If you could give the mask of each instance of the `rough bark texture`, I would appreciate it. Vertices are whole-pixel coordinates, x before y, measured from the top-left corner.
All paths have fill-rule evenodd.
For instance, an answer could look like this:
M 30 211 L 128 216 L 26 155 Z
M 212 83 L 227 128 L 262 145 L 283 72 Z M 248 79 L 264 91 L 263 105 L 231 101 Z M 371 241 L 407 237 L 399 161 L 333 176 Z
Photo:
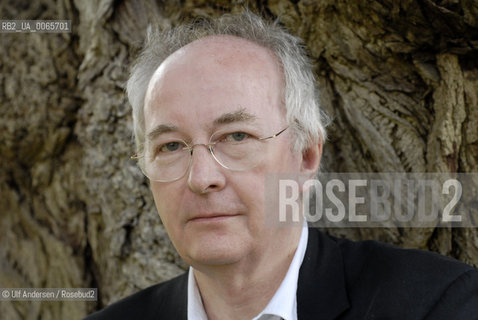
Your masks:
M 0 287 L 99 287 L 99 302 L 0 302 L 0 313 L 4 319 L 75 319 L 148 285 L 170 278 L 186 268 L 172 247 L 157 214 L 145 179 L 128 156 L 134 151 L 130 110 L 124 92 L 129 66 L 142 41 L 148 23 L 173 25 L 193 17 L 240 11 L 244 4 L 268 17 L 278 17 L 293 32 L 304 39 L 317 66 L 317 74 L 324 107 L 333 119 L 324 153 L 324 169 L 328 171 L 389 172 L 478 172 L 478 1 L 468 0 L 341 1 L 283 0 L 257 1 L 181 1 L 44 0 L 40 1 L 1 1 L 0 12 L 1 19 L 72 19 L 73 32 L 69 34 L 0 34 L 0 133 Z M 330 231 L 354 239 L 373 238 L 405 246 L 433 250 L 478 266 L 478 233 L 476 229 L 442 229 L 339 229 Z

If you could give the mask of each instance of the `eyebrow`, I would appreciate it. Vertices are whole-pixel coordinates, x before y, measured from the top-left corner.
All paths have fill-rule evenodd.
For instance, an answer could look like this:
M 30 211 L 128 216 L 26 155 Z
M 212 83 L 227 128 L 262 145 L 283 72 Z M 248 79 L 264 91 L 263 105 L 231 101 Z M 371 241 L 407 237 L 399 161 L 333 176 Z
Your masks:
M 237 122 L 251 122 L 255 120 L 256 116 L 249 113 L 245 112 L 245 109 L 241 109 L 234 112 L 224 114 L 214 120 L 213 124 L 217 126 L 217 125 L 221 125 L 226 124 Z
M 168 124 L 162 124 L 157 126 L 153 129 L 147 134 L 147 140 L 150 141 L 154 140 L 157 137 L 162 134 L 177 131 L 178 129 L 176 126 Z
M 245 109 L 241 109 L 234 112 L 226 113 L 215 119 L 212 123 L 216 126 L 238 122 L 251 122 L 255 120 L 256 116 L 249 113 L 245 112 Z M 153 129 L 147 134 L 147 140 L 151 141 L 163 134 L 178 131 L 177 127 L 171 124 L 162 124 L 157 126 Z

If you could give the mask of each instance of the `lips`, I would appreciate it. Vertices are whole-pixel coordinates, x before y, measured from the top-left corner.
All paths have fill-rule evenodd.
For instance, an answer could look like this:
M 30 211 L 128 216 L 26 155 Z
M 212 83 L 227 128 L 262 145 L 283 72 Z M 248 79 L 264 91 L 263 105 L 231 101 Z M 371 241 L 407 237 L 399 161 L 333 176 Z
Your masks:
M 190 219 L 188 220 L 191 222 L 213 222 L 225 220 L 229 218 L 235 217 L 239 215 L 237 214 L 231 214 L 215 213 L 212 213 L 208 214 L 201 214 L 197 215 Z

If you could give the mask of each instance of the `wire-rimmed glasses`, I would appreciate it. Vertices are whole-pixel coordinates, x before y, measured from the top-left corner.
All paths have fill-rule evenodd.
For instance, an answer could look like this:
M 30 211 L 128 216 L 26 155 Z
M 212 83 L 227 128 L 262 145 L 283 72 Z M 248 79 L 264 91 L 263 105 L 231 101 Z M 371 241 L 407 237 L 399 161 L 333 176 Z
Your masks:
M 258 165 L 262 161 L 264 154 L 264 143 L 268 140 L 275 138 L 285 131 L 289 127 L 286 127 L 275 134 L 265 137 L 260 138 L 246 132 L 237 130 L 229 131 L 225 130 L 217 132 L 211 135 L 209 143 L 203 145 L 202 143 L 190 145 L 182 139 L 175 139 L 156 142 L 145 148 L 144 154 L 139 155 L 135 154 L 130 158 L 139 160 L 139 165 L 144 174 L 152 181 L 163 182 L 170 182 L 175 181 L 183 177 L 188 170 L 191 164 L 194 148 L 198 146 L 203 146 L 207 148 L 215 160 L 224 168 L 235 171 L 243 171 L 251 169 Z

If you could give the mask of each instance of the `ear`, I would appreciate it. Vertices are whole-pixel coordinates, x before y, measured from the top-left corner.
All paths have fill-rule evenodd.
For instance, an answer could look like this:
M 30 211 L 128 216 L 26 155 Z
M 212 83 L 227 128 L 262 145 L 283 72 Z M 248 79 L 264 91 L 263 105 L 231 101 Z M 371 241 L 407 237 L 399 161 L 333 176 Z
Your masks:
M 322 154 L 323 146 L 322 140 L 320 138 L 319 142 L 308 147 L 302 151 L 301 159 L 301 163 L 300 178 L 301 182 L 300 185 L 302 186 L 305 181 L 309 179 L 313 179 L 317 173 L 319 168 Z
M 319 167 L 322 154 L 323 143 L 321 139 L 319 139 L 319 142 L 308 147 L 302 151 L 301 174 L 305 175 L 306 177 L 310 178 L 314 177 L 317 172 Z

